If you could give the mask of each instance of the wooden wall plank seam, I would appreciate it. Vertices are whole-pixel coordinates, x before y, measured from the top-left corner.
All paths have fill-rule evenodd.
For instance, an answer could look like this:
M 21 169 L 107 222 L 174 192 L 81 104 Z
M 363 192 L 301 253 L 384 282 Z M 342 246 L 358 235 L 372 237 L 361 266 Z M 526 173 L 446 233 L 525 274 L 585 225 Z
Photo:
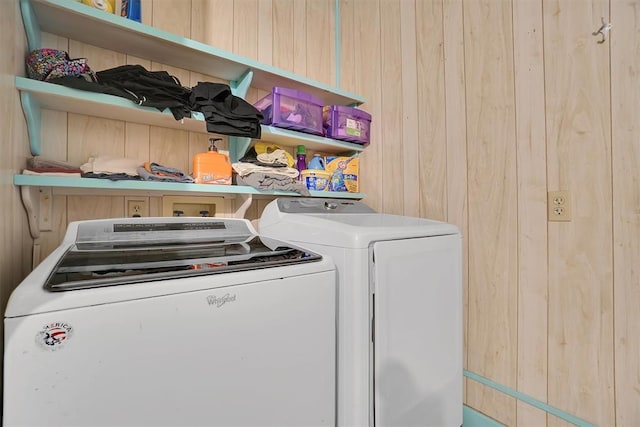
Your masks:
M 542 1 L 513 2 L 513 25 L 517 158 L 518 274 L 517 331 L 517 390 L 533 396 L 541 401 L 547 401 L 548 371 L 547 367 L 548 289 L 547 257 L 546 158 L 544 95 L 544 65 L 542 31 Z M 517 424 L 543 426 L 547 424 L 547 414 L 519 401 L 517 407 Z

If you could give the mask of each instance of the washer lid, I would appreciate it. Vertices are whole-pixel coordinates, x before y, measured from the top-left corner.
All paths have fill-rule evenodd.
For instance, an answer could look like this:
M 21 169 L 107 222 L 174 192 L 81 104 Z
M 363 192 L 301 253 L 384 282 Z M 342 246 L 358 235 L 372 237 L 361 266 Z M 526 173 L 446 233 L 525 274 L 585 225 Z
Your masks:
M 209 218 L 205 220 L 194 218 L 163 220 L 146 218 L 142 221 L 134 220 L 90 221 L 78 223 L 74 243 L 64 252 L 44 283 L 45 290 L 62 291 L 126 284 L 266 268 L 319 260 L 322 256 L 274 241 L 265 242 L 256 235 L 246 220 Z
M 411 238 L 459 234 L 459 230 L 455 225 L 428 219 L 377 213 L 373 209 L 358 201 L 347 201 L 339 199 L 278 199 L 269 203 L 263 212 L 259 225 L 261 234 L 284 240 L 298 242 L 309 242 L 320 245 L 349 248 L 367 248 L 370 242 Z

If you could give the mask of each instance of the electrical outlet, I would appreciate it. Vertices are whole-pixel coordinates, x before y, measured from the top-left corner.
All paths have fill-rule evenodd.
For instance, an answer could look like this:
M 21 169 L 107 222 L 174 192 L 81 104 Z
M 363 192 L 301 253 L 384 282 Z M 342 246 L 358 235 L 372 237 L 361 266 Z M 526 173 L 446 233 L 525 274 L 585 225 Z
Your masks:
M 550 191 L 548 194 L 548 199 L 547 203 L 548 209 L 548 221 L 571 221 L 571 203 L 569 191 Z
M 148 206 L 146 200 L 140 199 L 126 199 L 126 211 L 128 217 L 139 217 L 148 216 Z

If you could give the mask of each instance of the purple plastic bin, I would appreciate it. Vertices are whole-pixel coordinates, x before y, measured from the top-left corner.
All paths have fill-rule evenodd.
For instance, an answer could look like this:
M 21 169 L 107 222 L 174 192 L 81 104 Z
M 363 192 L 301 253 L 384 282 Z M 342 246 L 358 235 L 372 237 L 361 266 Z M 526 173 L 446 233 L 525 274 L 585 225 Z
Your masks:
M 366 145 L 370 143 L 370 131 L 371 115 L 363 111 L 353 107 L 334 105 L 329 106 L 325 106 L 323 110 L 323 116 L 325 133 L 325 137 Z
M 321 100 L 309 94 L 297 90 L 279 87 L 273 87 L 272 92 L 264 97 L 254 104 L 254 107 L 261 111 L 264 117 L 262 124 L 271 125 L 313 134 L 322 135 L 323 131 L 322 111 L 323 105 Z

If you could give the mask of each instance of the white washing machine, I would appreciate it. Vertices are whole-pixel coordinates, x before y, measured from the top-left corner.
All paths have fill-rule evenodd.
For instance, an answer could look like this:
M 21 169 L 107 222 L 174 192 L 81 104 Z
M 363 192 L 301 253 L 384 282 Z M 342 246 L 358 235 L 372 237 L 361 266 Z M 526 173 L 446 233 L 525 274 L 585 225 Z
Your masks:
M 335 383 L 336 311 L 335 268 L 332 262 L 306 249 L 259 237 L 247 220 L 214 218 L 131 218 L 70 223 L 62 245 L 41 263 L 12 293 L 5 314 L 4 404 L 4 426 L 335 426 Z
M 331 257 L 336 264 L 338 277 L 338 427 L 442 426 L 455 427 L 462 425 L 463 342 L 462 309 L 462 237 L 454 225 L 430 220 L 377 213 L 361 202 L 335 199 L 291 199 L 276 199 L 265 207 L 258 226 L 260 234 L 304 246 L 318 253 Z

